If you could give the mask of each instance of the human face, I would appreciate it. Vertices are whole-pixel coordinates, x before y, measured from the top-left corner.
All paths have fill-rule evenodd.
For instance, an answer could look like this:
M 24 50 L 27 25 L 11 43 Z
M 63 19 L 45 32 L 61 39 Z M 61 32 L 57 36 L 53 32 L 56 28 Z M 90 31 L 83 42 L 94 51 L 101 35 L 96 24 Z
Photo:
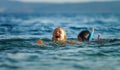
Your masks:
M 53 33 L 53 37 L 52 40 L 55 41 L 62 42 L 66 41 L 66 33 L 64 29 L 62 28 L 56 28 Z

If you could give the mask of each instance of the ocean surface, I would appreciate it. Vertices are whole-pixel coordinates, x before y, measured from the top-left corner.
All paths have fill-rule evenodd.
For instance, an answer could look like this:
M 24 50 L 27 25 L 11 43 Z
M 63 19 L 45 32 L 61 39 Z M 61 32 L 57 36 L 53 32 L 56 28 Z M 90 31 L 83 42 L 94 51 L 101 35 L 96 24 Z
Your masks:
M 63 13 L 59 14 L 0 14 L 0 70 L 120 70 L 120 40 L 119 42 L 120 36 L 120 14 L 78 14 L 80 13 L 74 14 L 67 13 Z M 88 43 L 86 42 L 82 44 L 57 44 L 53 42 L 52 41 L 52 36 L 53 30 L 57 27 L 61 27 L 65 29 L 67 33 L 67 39 L 69 40 L 73 40 L 77 41 L 77 36 L 81 31 L 86 29 L 91 30 L 91 27 L 95 26 L 95 30 L 93 38 L 94 40 L 98 40 L 97 39 L 98 34 L 100 34 L 101 39 L 117 39 L 117 40 L 109 42 L 106 41 L 102 42 L 90 42 Z M 36 42 L 40 39 L 44 41 L 45 45 L 40 45 Z

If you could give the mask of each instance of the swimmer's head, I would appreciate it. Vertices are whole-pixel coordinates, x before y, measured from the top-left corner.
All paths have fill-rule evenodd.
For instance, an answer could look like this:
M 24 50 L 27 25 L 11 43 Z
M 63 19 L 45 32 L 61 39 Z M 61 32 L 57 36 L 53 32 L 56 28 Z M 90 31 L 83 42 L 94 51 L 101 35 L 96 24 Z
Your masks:
M 58 42 L 65 42 L 66 40 L 66 33 L 64 29 L 59 27 L 54 30 L 52 40 Z
M 83 30 L 83 31 L 79 33 L 78 37 L 78 41 L 85 41 L 89 40 L 89 38 L 90 32 L 87 30 Z

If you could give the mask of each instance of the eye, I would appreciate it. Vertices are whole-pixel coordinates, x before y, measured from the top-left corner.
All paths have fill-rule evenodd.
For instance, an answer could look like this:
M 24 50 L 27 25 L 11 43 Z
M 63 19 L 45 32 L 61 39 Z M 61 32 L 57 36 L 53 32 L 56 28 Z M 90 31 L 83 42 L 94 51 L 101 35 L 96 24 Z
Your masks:
M 59 33 L 62 33 L 60 30 Z

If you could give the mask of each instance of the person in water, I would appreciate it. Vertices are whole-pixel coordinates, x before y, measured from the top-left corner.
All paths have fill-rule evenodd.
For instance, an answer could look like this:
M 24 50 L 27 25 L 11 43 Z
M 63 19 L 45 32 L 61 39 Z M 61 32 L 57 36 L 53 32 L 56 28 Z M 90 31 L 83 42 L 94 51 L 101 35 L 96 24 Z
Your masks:
M 58 42 L 66 42 L 67 38 L 66 40 L 66 31 L 62 28 L 59 27 L 55 29 L 52 36 L 53 36 L 52 39 L 53 41 Z
M 83 31 L 79 33 L 77 37 L 78 41 L 89 41 L 90 33 L 88 30 L 83 30 Z
M 76 42 L 74 41 L 68 41 L 66 37 L 66 32 L 63 28 L 59 27 L 58 28 L 54 28 L 56 29 L 54 30 L 52 40 L 55 42 L 62 42 L 72 44 L 76 44 Z
M 67 43 L 72 44 L 76 44 L 76 42 L 72 41 L 67 41 L 66 35 L 66 31 L 62 28 L 60 27 L 58 27 L 54 29 L 52 36 L 52 41 L 60 43 Z M 42 40 L 38 40 L 38 44 L 43 44 Z

